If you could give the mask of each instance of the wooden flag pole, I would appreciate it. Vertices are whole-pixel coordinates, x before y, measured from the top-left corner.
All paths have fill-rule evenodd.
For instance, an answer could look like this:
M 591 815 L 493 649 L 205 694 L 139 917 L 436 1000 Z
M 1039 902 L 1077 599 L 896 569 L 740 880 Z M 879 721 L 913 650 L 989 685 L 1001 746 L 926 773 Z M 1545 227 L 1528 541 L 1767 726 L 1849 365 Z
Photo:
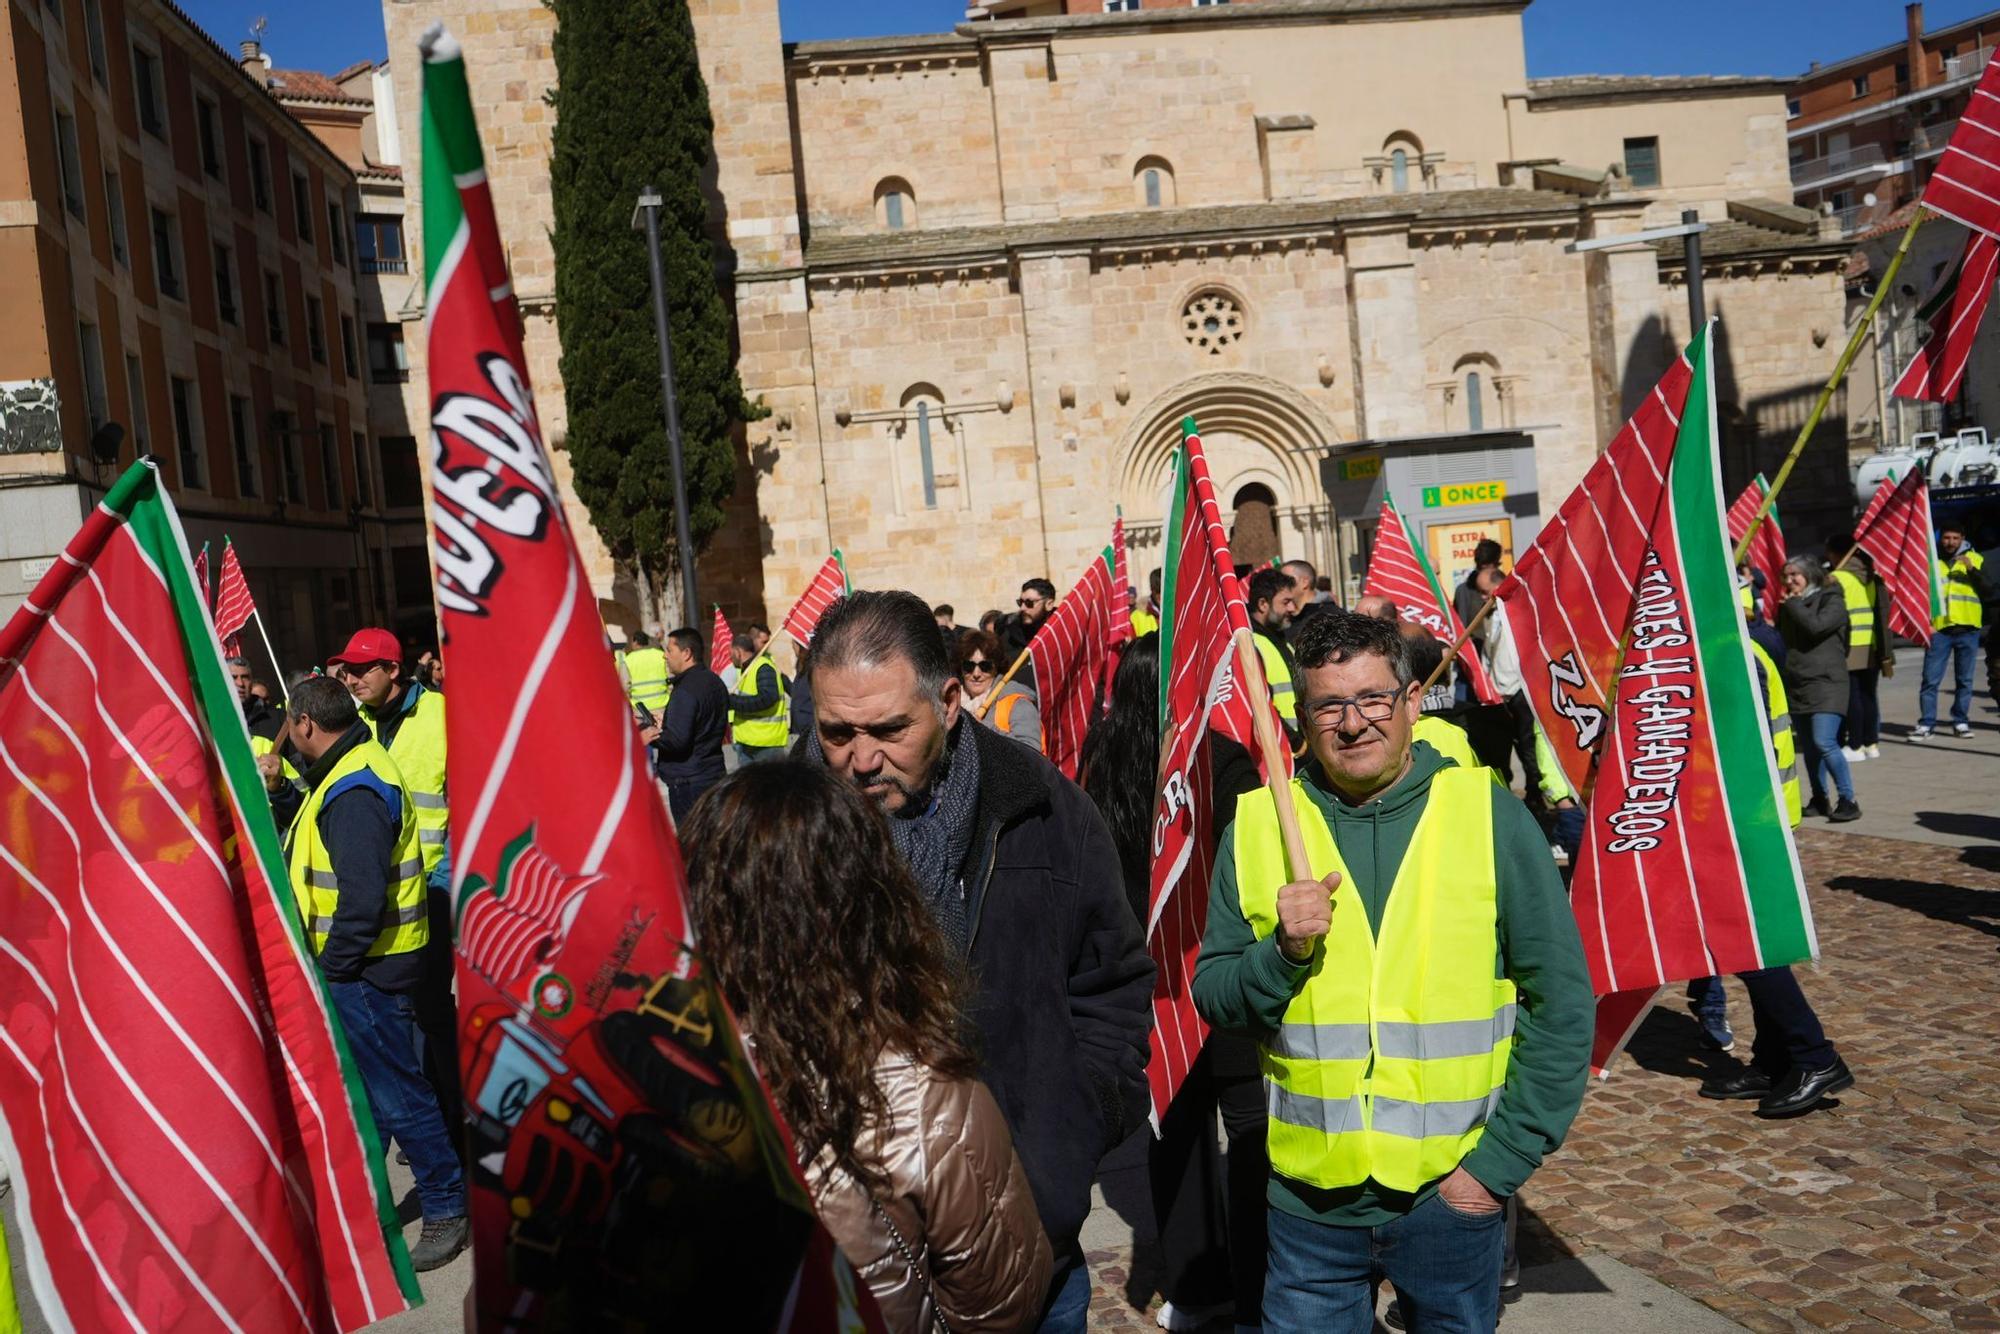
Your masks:
M 1287 749 L 1278 738 L 1262 663 L 1250 629 L 1242 628 L 1233 634 L 1238 657 L 1238 678 L 1249 699 L 1257 742 L 1264 762 L 1268 787 L 1273 799 L 1290 873 L 1295 880 L 1314 879 L 1287 781 L 1283 778 Z
M 1489 595 L 1473 619 L 1464 626 L 1447 651 L 1438 666 L 1424 683 L 1419 693 L 1419 699 L 1439 680 L 1457 658 L 1460 652 L 1473 633 L 1486 619 L 1497 603 L 1497 599 Z
M 1903 234 L 1899 245 L 1878 283 L 1876 291 L 1858 320 L 1836 365 L 1778 472 L 1767 490 L 1751 522 L 1734 550 L 1733 564 L 1743 564 L 1759 526 L 1774 506 L 1776 497 L 1801 457 L 1832 397 L 1841 384 L 1910 249 L 1917 230 L 1930 215 L 1919 205 Z
M 289 708 L 289 692 L 284 680 L 284 674 L 273 650 L 260 614 L 253 605 L 251 618 L 256 621 L 262 641 L 272 662 L 286 707 Z
M 1030 649 L 1025 647 L 1020 654 L 975 707 L 974 712 L 975 719 L 982 721 L 991 705 L 997 700 L 1000 690 L 1011 681 L 1023 664 L 1027 662 L 1030 656 Z

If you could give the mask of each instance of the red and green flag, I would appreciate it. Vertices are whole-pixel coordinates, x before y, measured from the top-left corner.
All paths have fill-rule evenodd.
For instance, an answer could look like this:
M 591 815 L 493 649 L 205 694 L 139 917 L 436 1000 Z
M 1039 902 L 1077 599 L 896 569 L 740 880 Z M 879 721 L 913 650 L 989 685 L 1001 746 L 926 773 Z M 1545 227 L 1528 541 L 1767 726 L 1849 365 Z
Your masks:
M 1183 422 L 1183 441 L 1175 456 L 1175 484 L 1166 533 L 1160 636 L 1162 758 L 1154 824 L 1147 927 L 1148 948 L 1156 964 L 1152 1052 L 1147 1069 L 1156 1129 L 1201 1051 L 1210 1030 L 1193 1006 L 1191 985 L 1206 920 L 1210 878 L 1219 830 L 1214 827 L 1211 730 L 1233 740 L 1262 762 L 1249 695 L 1235 674 L 1240 661 L 1261 673 L 1240 581 L 1236 576 L 1195 420 Z M 1288 754 L 1278 780 L 1290 780 Z
M 1770 487 L 1761 472 L 1731 504 L 1727 513 L 1729 538 L 1733 551 L 1755 523 L 1755 535 L 1745 556 L 1749 568 L 1764 575 L 1764 591 L 1759 600 L 1758 611 L 1763 620 L 1774 623 L 1782 585 L 1782 570 L 1787 556 L 1776 506 L 1764 511 L 1764 503 Z M 1756 517 L 1761 509 L 1765 513 L 1760 523 Z
M 1122 619 L 1129 639 L 1129 616 L 1120 616 L 1113 573 L 1116 553 L 1108 546 L 1092 559 L 1079 580 L 1035 634 L 1027 649 L 1037 686 L 1044 754 L 1071 780 L 1075 778 L 1085 736 L 1102 689 L 1108 685 L 1107 668 L 1116 663 L 1111 651 L 1115 628 Z
M 825 561 L 785 619 L 781 627 L 801 649 L 808 648 L 820 618 L 833 603 L 848 594 L 852 588 L 844 563 L 842 552 L 836 548 Z
M 1424 626 L 1432 635 L 1448 645 L 1459 642 L 1458 665 L 1480 703 L 1491 705 L 1504 703 L 1493 684 L 1473 641 L 1461 638 L 1465 627 L 1425 555 L 1422 544 L 1390 497 L 1384 496 L 1363 594 L 1386 597 L 1395 605 L 1401 618 Z
M 0 1154 L 11 1164 L 24 1274 L 56 1329 L 354 1330 L 420 1303 L 366 1098 L 313 963 L 244 721 L 173 509 L 150 459 L 128 467 L 0 635 L 0 997 Z
M 689 938 L 680 852 L 598 628 L 596 601 L 568 525 L 525 372 L 519 321 L 490 197 L 460 49 L 437 25 L 423 37 L 424 224 L 438 599 L 444 640 L 456 663 L 447 741 L 458 946 L 458 1000 L 474 1246 L 473 1326 L 498 1329 L 647 1327 L 824 1330 L 881 1327 L 872 1302 L 814 1214 L 789 1141 Z
M 1927 645 L 1945 613 L 1945 589 L 1939 564 L 1925 473 L 1914 466 L 1899 482 L 1890 477 L 1879 484 L 1856 528 L 1855 545 L 1871 557 L 1876 573 L 1891 594 L 1887 629 L 1911 641 Z
M 719 676 L 732 665 L 730 651 L 733 640 L 733 632 L 721 608 L 718 604 L 714 606 L 710 650 L 710 669 Z
M 1798 962 L 1817 955 L 1812 923 L 1774 763 L 1733 573 L 1720 484 L 1710 325 L 1676 362 L 1541 532 L 1498 591 L 1498 609 L 1519 648 L 1525 691 L 1572 786 L 1587 794 L 1587 827 L 1570 892 L 1597 996 L 1638 993 L 1600 1007 L 1599 1068 L 1659 987 L 1668 982 Z

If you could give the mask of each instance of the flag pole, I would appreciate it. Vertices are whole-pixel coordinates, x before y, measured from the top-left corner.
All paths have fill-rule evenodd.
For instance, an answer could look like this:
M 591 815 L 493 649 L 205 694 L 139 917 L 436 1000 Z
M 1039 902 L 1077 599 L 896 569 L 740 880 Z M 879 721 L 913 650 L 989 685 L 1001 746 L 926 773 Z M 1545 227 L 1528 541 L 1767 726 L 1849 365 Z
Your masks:
M 1438 665 L 1424 683 L 1419 695 L 1427 694 L 1458 656 L 1465 644 L 1474 632 L 1487 619 L 1498 599 L 1489 595 L 1473 618 L 1461 630 Z
M 1287 749 L 1278 739 L 1262 662 L 1251 631 L 1247 627 L 1237 629 L 1232 636 L 1238 656 L 1238 676 L 1248 695 L 1255 733 L 1267 776 L 1267 787 L 1272 797 L 1291 875 L 1296 879 L 1313 879 L 1289 785 L 1283 777 Z
M 975 707 L 974 714 L 975 719 L 982 721 L 991 705 L 997 700 L 999 693 L 1014 677 L 1020 668 L 1029 660 L 1031 648 L 1025 647 L 1020 654 Z
M 282 668 L 276 657 L 260 614 L 253 605 L 250 617 L 256 621 L 260 636 L 272 663 L 285 704 L 289 709 L 289 693 L 285 683 Z
M 1898 247 L 1878 282 L 1876 292 L 1858 319 L 1843 351 L 1783 463 L 1766 491 L 1756 513 L 1734 550 L 1733 564 L 1742 564 L 1759 527 L 1774 506 L 1776 497 L 1801 457 L 1832 397 L 1841 384 L 1910 249 L 1917 230 L 1929 215 L 1920 204 L 1904 232 Z

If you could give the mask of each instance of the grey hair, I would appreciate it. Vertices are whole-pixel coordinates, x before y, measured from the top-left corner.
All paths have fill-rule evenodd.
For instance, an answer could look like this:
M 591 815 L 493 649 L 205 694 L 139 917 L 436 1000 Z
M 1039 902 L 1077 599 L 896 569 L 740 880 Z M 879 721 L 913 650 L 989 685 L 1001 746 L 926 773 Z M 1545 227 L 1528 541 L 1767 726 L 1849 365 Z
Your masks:
M 1808 585 L 1815 587 L 1821 586 L 1827 578 L 1827 568 L 1825 562 L 1816 556 L 1806 555 L 1795 555 L 1786 560 L 1783 569 L 1787 571 L 1795 570 L 1804 578 Z
M 230 656 L 225 659 L 226 667 L 232 669 L 239 668 L 250 669 L 250 665 L 246 657 L 239 656 Z
M 891 590 L 854 592 L 833 603 L 822 616 L 812 637 L 811 672 L 832 669 L 865 670 L 881 667 L 897 659 L 909 662 L 915 674 L 919 692 L 942 710 L 942 689 L 954 672 L 930 606 L 912 592 Z

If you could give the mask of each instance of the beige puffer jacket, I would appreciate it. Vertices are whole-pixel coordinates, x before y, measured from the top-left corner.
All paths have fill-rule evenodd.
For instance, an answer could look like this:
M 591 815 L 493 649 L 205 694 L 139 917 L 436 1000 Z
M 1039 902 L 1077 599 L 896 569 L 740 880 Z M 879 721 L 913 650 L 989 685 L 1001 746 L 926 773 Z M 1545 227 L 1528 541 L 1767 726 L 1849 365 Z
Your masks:
M 1007 1125 L 989 1090 L 976 1079 L 947 1079 L 906 1056 L 891 1053 L 878 1062 L 875 1073 L 888 1103 L 888 1119 L 864 1145 L 864 1154 L 883 1165 L 891 1182 L 882 1208 L 929 1275 L 929 1285 L 913 1273 L 861 1184 L 823 1154 L 807 1171 L 823 1221 L 878 1301 L 890 1331 L 929 1334 L 935 1327 L 932 1297 L 953 1331 L 1011 1331 L 1032 1326 L 1040 1316 L 1051 1271 L 1051 1247 L 1042 1230 L 1025 1172 L 1015 1154 Z

